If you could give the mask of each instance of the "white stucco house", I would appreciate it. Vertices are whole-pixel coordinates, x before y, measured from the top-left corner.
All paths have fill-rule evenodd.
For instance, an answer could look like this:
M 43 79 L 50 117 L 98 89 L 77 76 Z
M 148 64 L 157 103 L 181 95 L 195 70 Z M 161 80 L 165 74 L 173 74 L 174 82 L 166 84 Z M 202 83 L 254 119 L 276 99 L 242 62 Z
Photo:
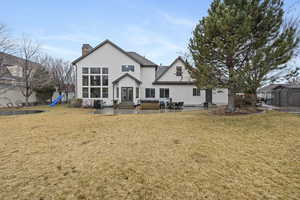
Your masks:
M 112 106 L 114 101 L 120 103 L 125 102 L 137 105 L 143 100 L 154 100 L 165 101 L 171 98 L 173 102 L 184 102 L 184 106 L 196 106 L 205 103 L 205 91 L 197 88 L 186 67 L 184 60 L 180 57 L 176 58 L 169 66 L 161 66 L 156 64 L 135 52 L 129 52 L 124 50 L 109 40 L 105 40 L 94 48 L 87 44 L 82 45 L 82 56 L 72 62 L 76 70 L 76 97 L 82 99 L 86 103 L 93 102 L 93 100 L 102 100 L 108 106 Z M 213 90 L 213 103 L 220 104 L 227 104 L 227 89 Z

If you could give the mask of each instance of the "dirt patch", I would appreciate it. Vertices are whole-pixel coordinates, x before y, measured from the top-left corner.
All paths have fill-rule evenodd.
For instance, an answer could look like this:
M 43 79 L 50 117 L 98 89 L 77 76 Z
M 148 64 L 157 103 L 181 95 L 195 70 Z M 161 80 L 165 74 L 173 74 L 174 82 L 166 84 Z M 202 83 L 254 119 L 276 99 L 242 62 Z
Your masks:
M 227 111 L 227 107 L 226 106 L 222 106 L 215 109 L 211 110 L 211 113 L 215 115 L 230 116 L 246 115 L 253 114 L 257 114 L 262 113 L 265 111 L 256 107 L 248 107 L 236 108 L 236 111 L 232 113 Z

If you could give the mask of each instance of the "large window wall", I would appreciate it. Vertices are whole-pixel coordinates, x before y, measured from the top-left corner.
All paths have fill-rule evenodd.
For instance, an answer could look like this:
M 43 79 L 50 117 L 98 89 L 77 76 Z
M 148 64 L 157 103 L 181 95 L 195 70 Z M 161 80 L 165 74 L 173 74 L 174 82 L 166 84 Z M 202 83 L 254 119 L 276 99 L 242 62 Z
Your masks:
M 104 67 L 83 67 L 82 70 L 82 97 L 85 98 L 93 98 L 97 99 L 108 98 L 109 75 L 109 71 L 108 68 Z

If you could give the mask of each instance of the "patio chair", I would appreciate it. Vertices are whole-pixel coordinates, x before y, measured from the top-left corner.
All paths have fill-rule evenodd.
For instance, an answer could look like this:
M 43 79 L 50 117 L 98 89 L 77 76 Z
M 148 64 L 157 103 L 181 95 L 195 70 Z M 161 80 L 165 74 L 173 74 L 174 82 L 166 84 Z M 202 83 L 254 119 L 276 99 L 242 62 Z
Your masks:
M 103 103 L 104 105 L 103 100 L 94 100 L 94 108 L 98 109 L 102 109 L 103 107 Z
M 163 101 L 161 101 L 160 104 L 160 109 L 165 109 L 166 107 L 166 103 Z
M 166 107 L 169 109 L 173 109 L 174 108 L 173 103 L 169 102 L 168 101 Z
M 183 109 L 184 102 L 178 102 L 177 108 L 179 109 Z

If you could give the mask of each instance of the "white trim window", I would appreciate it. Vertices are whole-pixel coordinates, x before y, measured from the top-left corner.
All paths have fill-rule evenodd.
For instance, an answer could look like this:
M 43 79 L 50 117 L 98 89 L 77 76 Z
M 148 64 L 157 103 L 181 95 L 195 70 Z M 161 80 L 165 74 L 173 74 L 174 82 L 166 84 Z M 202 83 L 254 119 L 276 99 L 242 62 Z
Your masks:
M 82 70 L 82 98 L 88 98 L 97 99 L 108 98 L 109 74 L 108 68 L 104 67 L 83 67 Z
M 84 98 L 88 98 L 89 96 L 89 92 L 88 88 L 84 87 L 82 89 L 82 97 Z
M 124 72 L 134 72 L 134 65 L 122 65 L 121 69 L 123 73 Z
M 182 76 L 182 67 L 180 66 L 176 66 L 176 76 Z
M 169 88 L 160 88 L 160 98 L 169 98 Z
M 145 98 L 155 98 L 155 88 L 146 88 L 145 91 Z
M 193 88 L 193 96 L 201 96 L 201 89 L 199 88 Z

